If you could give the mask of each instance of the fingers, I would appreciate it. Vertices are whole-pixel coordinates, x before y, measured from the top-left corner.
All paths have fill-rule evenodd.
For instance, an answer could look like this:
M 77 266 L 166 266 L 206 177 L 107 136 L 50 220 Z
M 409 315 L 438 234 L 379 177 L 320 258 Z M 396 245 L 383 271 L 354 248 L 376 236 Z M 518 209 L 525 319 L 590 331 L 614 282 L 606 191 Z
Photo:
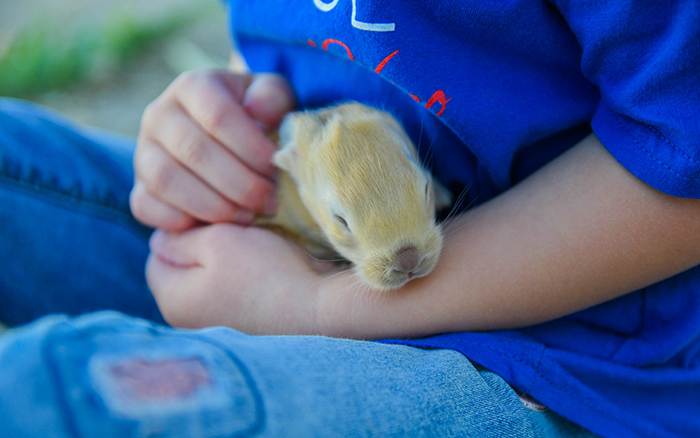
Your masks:
M 225 199 L 230 200 L 239 206 L 252 211 L 271 214 L 274 210 L 274 183 L 267 178 L 253 171 L 229 150 L 206 133 L 178 105 L 172 105 L 149 117 L 153 118 L 149 122 L 162 127 L 150 139 L 154 147 L 161 147 L 185 169 L 203 181 L 207 186 L 207 191 L 215 191 Z M 148 169 L 152 163 L 139 163 L 139 168 Z M 148 144 L 144 144 L 144 149 L 148 149 Z M 137 157 L 143 159 L 143 155 Z
M 199 125 L 201 129 L 230 151 L 243 163 L 262 175 L 270 177 L 274 174 L 275 170 L 271 160 L 276 148 L 256 122 L 246 112 L 242 105 L 243 95 L 237 95 L 235 87 L 231 83 L 235 78 L 228 75 L 217 75 L 209 77 L 201 77 L 194 74 L 180 79 L 183 84 L 177 88 L 175 98 L 193 121 Z
M 147 192 L 143 184 L 137 181 L 130 195 L 130 207 L 133 214 L 139 221 L 148 226 L 156 228 L 161 228 L 168 231 L 180 231 L 188 229 L 196 225 L 199 222 L 192 217 L 164 203 Z
M 224 71 L 210 70 L 183 74 L 156 100 L 145 110 L 134 160 L 136 183 L 130 199 L 134 216 L 147 225 L 172 230 L 184 230 L 200 222 L 234 222 L 248 225 L 256 213 L 271 213 L 275 211 L 273 177 L 276 170 L 270 159 L 277 149 L 264 130 L 276 128 L 287 113 L 295 107 L 294 94 L 285 79 L 278 75 L 236 76 Z
M 149 247 L 152 253 L 157 256 L 164 262 L 172 266 L 186 268 L 200 266 L 201 262 L 199 259 L 197 248 L 197 237 L 203 228 L 198 228 L 182 233 L 170 233 L 159 230 L 154 231 L 149 241 Z
M 152 252 L 146 262 L 146 279 L 150 289 L 164 318 L 169 325 L 176 327 L 187 327 L 189 322 L 187 316 L 194 312 L 198 312 L 200 305 L 197 294 L 187 293 L 193 290 L 198 291 L 197 283 L 201 281 L 199 273 L 201 268 L 195 266 L 185 267 L 173 264 Z
M 155 144 L 151 144 L 137 149 L 134 159 L 136 171 L 137 184 L 143 183 L 146 193 L 142 199 L 134 201 L 148 205 L 149 197 L 154 198 L 161 203 L 172 207 L 193 218 L 203 222 L 222 222 L 231 220 L 243 224 L 249 224 L 255 216 L 252 212 L 236 205 L 214 190 L 167 153 L 163 148 Z M 144 216 L 158 218 L 157 212 L 144 212 Z M 142 219 L 136 215 L 141 210 L 133 211 L 135 217 Z M 140 193 L 136 192 L 133 196 L 138 199 Z M 154 225 L 163 228 L 162 224 L 158 223 Z M 149 209 L 150 205 L 142 210 Z
M 157 302 L 162 314 L 168 323 L 174 326 L 181 326 L 187 318 L 183 318 L 183 308 L 185 313 L 198 308 L 197 298 L 200 294 L 187 293 L 193 291 L 198 291 L 198 283 L 201 283 L 202 263 L 199 259 L 197 237 L 202 228 L 197 228 L 183 233 L 171 234 L 157 230 L 152 234 L 149 244 L 151 251 L 146 263 L 146 278 L 149 288 Z

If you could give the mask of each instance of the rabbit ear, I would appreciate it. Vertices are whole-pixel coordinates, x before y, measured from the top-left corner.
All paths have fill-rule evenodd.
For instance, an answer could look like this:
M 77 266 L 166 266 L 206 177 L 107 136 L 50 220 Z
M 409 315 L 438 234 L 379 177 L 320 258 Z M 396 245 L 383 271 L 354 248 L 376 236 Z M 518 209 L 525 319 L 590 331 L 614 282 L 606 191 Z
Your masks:
M 315 141 L 322 131 L 324 124 L 315 112 L 297 112 L 288 114 L 283 121 L 279 129 L 279 144 L 280 150 L 276 152 L 273 158 L 273 162 L 280 168 L 286 171 L 296 180 L 304 157 L 314 153 L 312 149 L 317 142 Z
M 273 155 L 273 161 L 275 165 L 293 175 L 298 166 L 299 158 L 299 148 L 296 140 L 295 131 L 295 114 L 289 114 L 284 119 L 279 129 L 279 145 L 280 149 Z
M 299 159 L 299 154 L 295 144 L 288 147 L 280 150 L 274 154 L 273 159 L 274 164 L 281 169 L 282 169 L 289 173 L 292 177 L 296 179 L 295 175 L 297 171 Z

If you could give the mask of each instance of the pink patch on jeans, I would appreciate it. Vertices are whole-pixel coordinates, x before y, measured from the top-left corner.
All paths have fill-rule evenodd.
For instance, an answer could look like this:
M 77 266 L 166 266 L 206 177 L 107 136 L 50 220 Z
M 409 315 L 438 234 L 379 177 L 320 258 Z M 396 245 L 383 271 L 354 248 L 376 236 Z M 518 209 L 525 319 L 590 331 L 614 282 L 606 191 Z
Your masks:
M 158 400 L 189 397 L 201 387 L 211 385 L 211 380 L 209 372 L 201 360 L 197 358 L 171 359 L 159 361 L 149 361 L 141 359 L 130 360 L 111 366 L 109 372 L 115 383 L 125 396 L 132 399 L 147 400 Z

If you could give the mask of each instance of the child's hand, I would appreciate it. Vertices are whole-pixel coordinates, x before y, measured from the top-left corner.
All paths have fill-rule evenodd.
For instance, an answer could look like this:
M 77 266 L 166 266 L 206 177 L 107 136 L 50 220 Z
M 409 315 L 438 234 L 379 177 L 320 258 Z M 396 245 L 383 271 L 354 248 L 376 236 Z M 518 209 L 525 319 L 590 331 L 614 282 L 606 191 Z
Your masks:
M 287 81 L 280 76 L 268 74 L 239 76 L 222 70 L 204 70 L 185 73 L 176 79 L 144 112 L 134 162 L 136 181 L 130 197 L 131 208 L 136 219 L 150 226 L 172 231 L 189 229 L 198 223 L 229 222 L 249 224 L 255 213 L 270 213 L 274 211 L 274 168 L 270 159 L 277 148 L 266 136 L 266 131 L 277 128 L 285 114 L 295 108 L 295 98 Z
M 173 326 L 186 327 L 199 327 L 223 325 L 253 334 L 316 333 L 316 318 L 317 288 L 324 276 L 311 267 L 310 259 L 299 247 L 269 231 L 253 227 L 242 227 L 230 224 L 214 224 L 178 233 L 155 232 L 151 240 L 151 254 L 147 263 L 146 275 L 149 285 L 165 319 Z M 326 269 L 333 266 L 327 263 Z

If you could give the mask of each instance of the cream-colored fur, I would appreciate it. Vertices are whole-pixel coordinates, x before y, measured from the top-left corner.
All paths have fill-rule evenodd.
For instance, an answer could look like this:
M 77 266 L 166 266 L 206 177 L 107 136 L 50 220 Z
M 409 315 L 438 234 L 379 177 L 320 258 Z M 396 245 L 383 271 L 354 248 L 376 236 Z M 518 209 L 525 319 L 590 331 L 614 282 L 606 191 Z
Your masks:
M 287 116 L 279 131 L 280 148 L 273 160 L 282 170 L 277 191 L 278 210 L 275 216 L 259 217 L 254 224 L 271 229 L 299 243 L 313 256 L 321 259 L 334 260 L 340 256 L 354 264 L 361 279 L 374 288 L 386 290 L 400 287 L 412 278 L 423 276 L 431 272 L 437 263 L 442 246 L 442 236 L 435 222 L 436 198 L 443 208 L 450 198 L 446 191 L 420 166 L 414 146 L 400 124 L 388 113 L 357 103 L 348 103 L 320 110 L 294 113 Z

